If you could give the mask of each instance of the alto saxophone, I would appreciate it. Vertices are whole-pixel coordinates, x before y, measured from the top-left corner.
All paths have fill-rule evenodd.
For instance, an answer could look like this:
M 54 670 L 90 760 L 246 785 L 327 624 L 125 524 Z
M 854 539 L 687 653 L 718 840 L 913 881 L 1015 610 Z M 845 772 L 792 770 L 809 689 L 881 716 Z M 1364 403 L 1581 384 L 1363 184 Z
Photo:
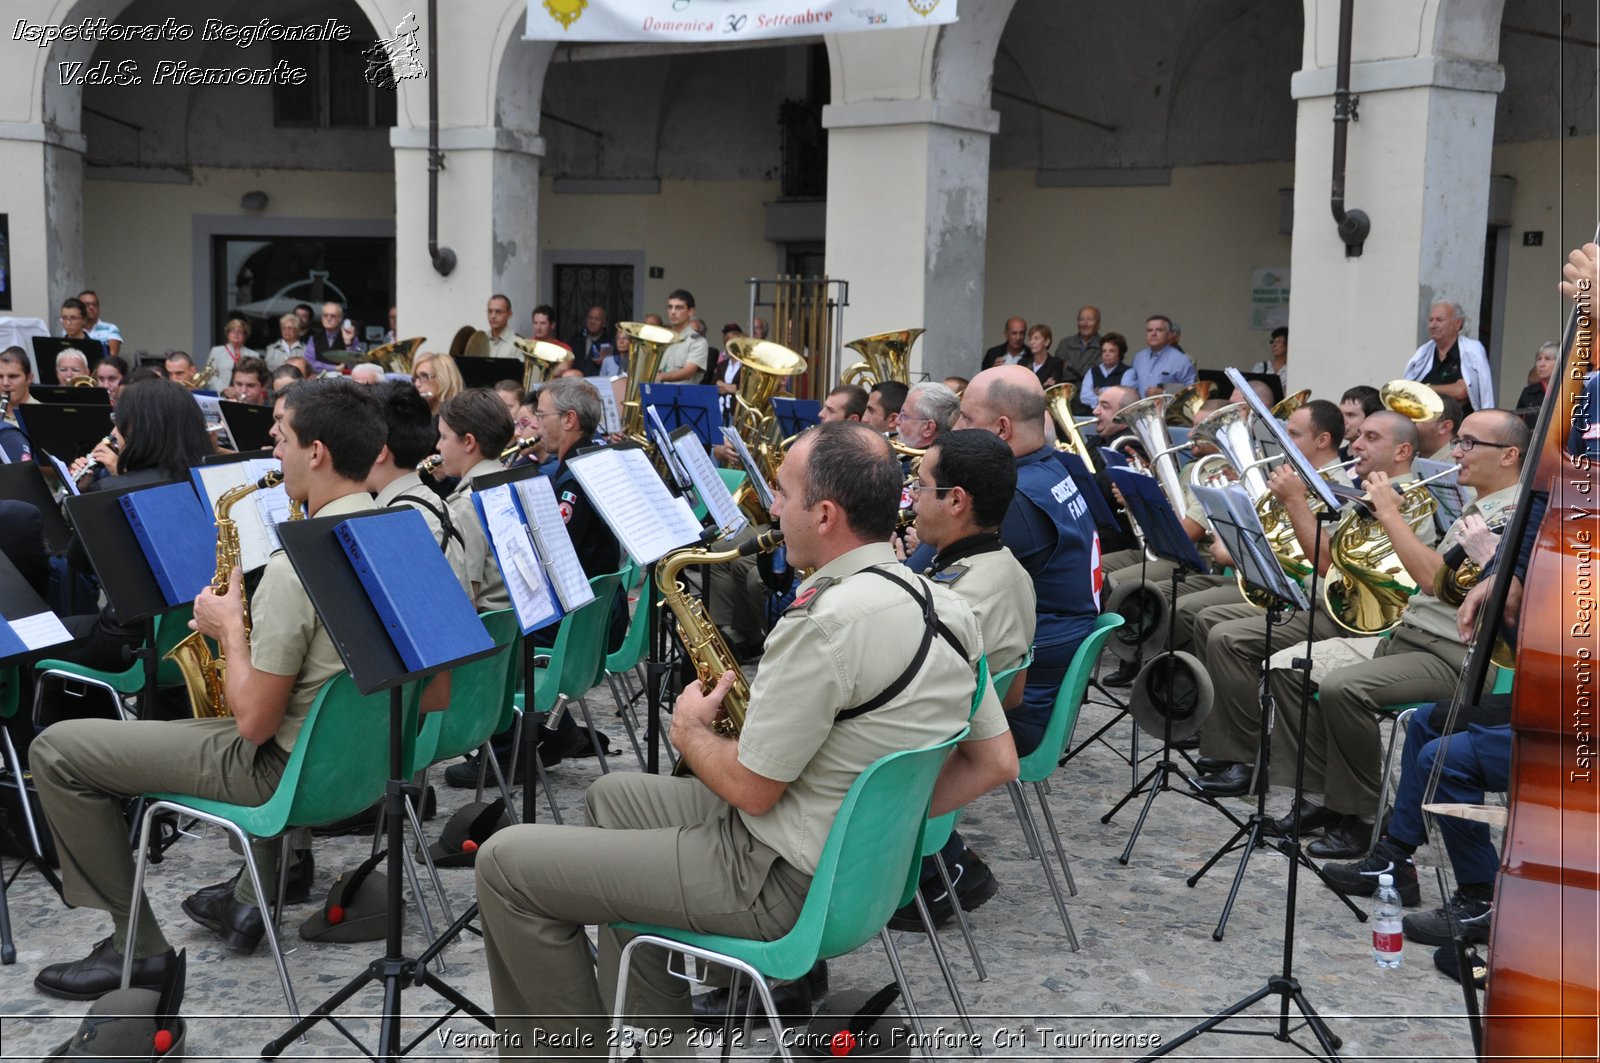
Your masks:
M 702 692 L 710 692 L 724 672 L 733 671 L 734 681 L 722 704 L 723 715 L 714 722 L 713 729 L 724 737 L 737 738 L 744 722 L 749 700 L 749 685 L 720 631 L 708 615 L 702 602 L 691 594 L 678 577 L 688 566 L 728 563 L 740 557 L 774 550 L 783 542 L 782 532 L 770 530 L 736 548 L 719 551 L 691 548 L 676 550 L 663 557 L 657 565 L 656 581 L 664 603 L 672 612 L 677 622 L 679 636 L 688 658 L 694 665 Z M 674 774 L 688 774 L 686 762 L 680 759 Z
M 181 672 L 189 698 L 193 717 L 197 719 L 229 717 L 233 715 L 227 704 L 225 693 L 226 659 L 220 648 L 214 653 L 205 638 L 197 631 L 185 637 L 167 653 L 165 659 L 173 660 Z M 217 531 L 216 565 L 210 590 L 217 595 L 227 591 L 232 570 L 241 564 L 241 550 L 237 524 L 230 516 L 232 508 L 245 497 L 259 490 L 271 489 L 284 481 L 282 472 L 271 472 L 254 483 L 240 485 L 226 491 L 218 498 L 215 508 L 215 524 Z M 245 637 L 250 635 L 250 613 L 242 582 L 240 590 Z

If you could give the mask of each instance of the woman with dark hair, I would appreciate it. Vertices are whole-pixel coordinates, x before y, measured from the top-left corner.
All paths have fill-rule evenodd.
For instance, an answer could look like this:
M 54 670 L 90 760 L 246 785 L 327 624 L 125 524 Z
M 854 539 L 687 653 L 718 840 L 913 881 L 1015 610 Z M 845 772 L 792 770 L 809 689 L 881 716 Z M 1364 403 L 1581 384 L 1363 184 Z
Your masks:
M 126 360 L 117 355 L 108 355 L 95 365 L 93 374 L 96 386 L 107 391 L 111 406 L 115 407 L 121 388 L 127 381 L 129 366 Z
M 1077 401 L 1092 409 L 1098 399 L 1098 392 L 1106 387 L 1119 385 L 1129 368 L 1122 360 L 1128 349 L 1128 342 L 1120 333 L 1108 332 L 1102 335 L 1100 346 L 1100 361 L 1086 372 L 1077 395 Z

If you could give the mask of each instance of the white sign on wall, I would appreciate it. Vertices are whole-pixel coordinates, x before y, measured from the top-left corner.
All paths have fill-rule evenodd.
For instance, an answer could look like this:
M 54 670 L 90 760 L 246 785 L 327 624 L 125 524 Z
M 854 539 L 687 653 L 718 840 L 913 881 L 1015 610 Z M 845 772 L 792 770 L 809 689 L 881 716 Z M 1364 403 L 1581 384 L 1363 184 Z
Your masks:
M 1290 286 L 1290 273 L 1287 268 L 1275 269 L 1252 269 L 1250 291 L 1250 329 L 1264 331 L 1288 325 Z
M 957 0 L 529 0 L 525 39 L 596 42 L 728 42 L 944 24 L 956 21 Z

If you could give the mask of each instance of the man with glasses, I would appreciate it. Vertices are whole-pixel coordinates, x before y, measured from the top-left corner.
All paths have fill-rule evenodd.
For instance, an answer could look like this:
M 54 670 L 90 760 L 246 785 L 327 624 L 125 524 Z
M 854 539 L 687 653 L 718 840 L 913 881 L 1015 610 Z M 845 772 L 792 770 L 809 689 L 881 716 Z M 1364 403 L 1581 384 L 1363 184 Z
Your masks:
M 322 303 L 319 326 L 314 328 L 306 338 L 304 356 L 313 369 L 320 371 L 339 368 L 336 364 L 327 360 L 325 356 L 331 352 L 347 350 L 348 345 L 343 335 L 344 309 L 340 303 L 332 301 Z
M 112 355 L 119 355 L 123 340 L 119 328 L 115 325 L 100 318 L 100 303 L 97 293 L 91 290 L 85 290 L 77 296 L 84 309 L 86 316 L 86 331 L 89 337 L 100 341 L 106 345 L 107 352 Z
M 1401 563 L 1420 589 L 1408 602 L 1392 635 L 1377 644 L 1372 660 L 1330 670 L 1318 683 L 1320 698 L 1309 703 L 1305 790 L 1324 794 L 1323 806 L 1313 818 L 1329 827 L 1324 837 L 1307 848 L 1312 857 L 1349 860 L 1366 853 L 1381 782 L 1379 716 L 1386 705 L 1446 699 L 1453 694 L 1467 649 L 1457 629 L 1456 609 L 1434 596 L 1435 580 L 1445 566 L 1445 557 L 1457 544 L 1476 556 L 1517 501 L 1521 465 L 1530 436 L 1526 425 L 1511 412 L 1495 409 L 1468 414 L 1452 447 L 1461 482 L 1479 493 L 1434 549 L 1412 532 L 1400 509 L 1401 497 L 1387 474 L 1376 470 L 1363 479 L 1372 510 Z M 1275 668 L 1270 679 L 1280 716 L 1272 735 L 1272 782 L 1282 785 L 1294 784 L 1301 687 L 1300 673 Z
M 960 396 L 940 382 L 924 382 L 913 386 L 906 395 L 897 423 L 898 440 L 904 446 L 917 449 L 925 449 L 933 444 L 934 440 L 951 428 L 960 411 Z

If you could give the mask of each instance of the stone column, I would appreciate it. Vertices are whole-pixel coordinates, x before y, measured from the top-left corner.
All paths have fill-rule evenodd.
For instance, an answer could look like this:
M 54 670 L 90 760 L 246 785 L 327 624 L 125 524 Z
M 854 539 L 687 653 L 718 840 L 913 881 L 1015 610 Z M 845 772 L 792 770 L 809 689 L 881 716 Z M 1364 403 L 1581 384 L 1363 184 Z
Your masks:
M 9 215 L 10 271 L 6 279 L 11 293 L 11 309 L 0 314 L 43 318 L 53 333 L 59 329 L 55 313 L 61 302 L 85 287 L 82 204 L 84 135 L 45 124 L 0 121 L 0 211 Z
M 1304 63 L 1290 85 L 1298 103 L 1290 316 L 1292 383 L 1336 402 L 1343 389 L 1362 383 L 1378 386 L 1399 376 L 1418 344 L 1425 340 L 1428 309 L 1436 301 L 1459 302 L 1470 319 L 1465 335 L 1476 335 L 1474 317 L 1481 298 L 1496 100 L 1505 78 L 1497 62 L 1501 0 L 1463 0 L 1445 5 L 1416 0 L 1356 0 L 1350 90 L 1359 97 L 1359 120 L 1349 124 L 1345 207 L 1367 212 L 1372 226 L 1361 256 L 1348 258 L 1329 209 L 1339 0 L 1306 0 Z

